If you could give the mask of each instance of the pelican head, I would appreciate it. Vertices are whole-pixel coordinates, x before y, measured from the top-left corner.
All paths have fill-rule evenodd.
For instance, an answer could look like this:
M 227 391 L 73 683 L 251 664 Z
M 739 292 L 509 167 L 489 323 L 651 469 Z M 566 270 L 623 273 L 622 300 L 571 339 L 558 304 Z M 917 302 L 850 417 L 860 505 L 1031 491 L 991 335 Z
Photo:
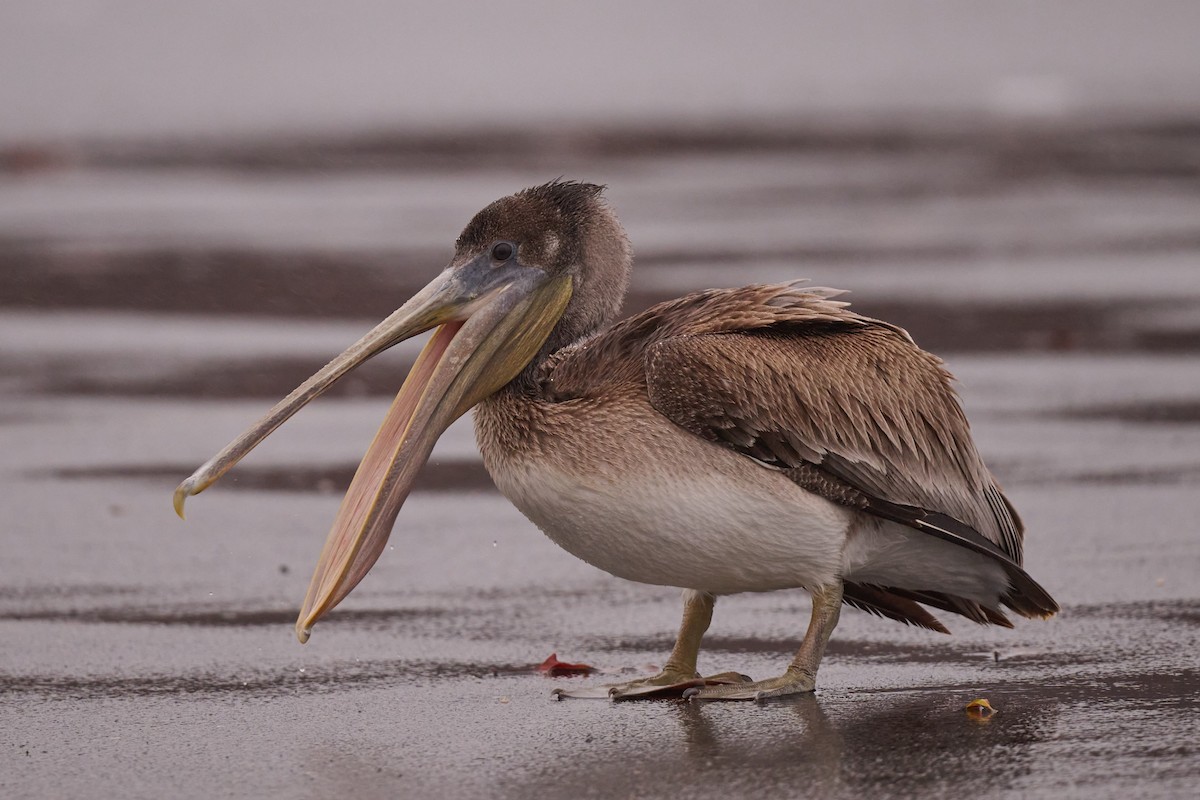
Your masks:
M 293 414 L 358 365 L 393 345 L 429 330 L 435 330 L 403 384 L 350 484 L 318 562 L 295 628 L 301 643 L 308 640 L 313 623 L 347 596 L 372 567 L 383 550 L 399 510 L 439 436 L 471 407 L 505 387 L 542 356 L 601 327 L 618 314 L 628 280 L 631 256 L 627 238 L 614 213 L 601 198 L 602 186 L 557 180 L 498 200 L 478 212 L 459 236 L 451 262 L 431 283 L 294 391 L 175 489 L 175 509 L 182 518 L 185 499 L 206 489 Z

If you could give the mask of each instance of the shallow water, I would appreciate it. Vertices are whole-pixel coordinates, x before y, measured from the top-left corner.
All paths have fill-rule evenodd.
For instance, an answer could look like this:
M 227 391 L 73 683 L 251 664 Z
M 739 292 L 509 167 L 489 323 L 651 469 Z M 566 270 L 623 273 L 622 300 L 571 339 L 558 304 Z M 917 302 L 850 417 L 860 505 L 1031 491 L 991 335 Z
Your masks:
M 363 163 L 317 171 L 283 163 L 256 170 L 211 149 L 165 163 L 156 155 L 0 178 L 0 255 L 7 277 L 0 303 L 0 566 L 0 788 L 6 796 L 306 796 L 587 797 L 744 795 L 1186 797 L 1200 778 L 1193 719 L 1200 683 L 1200 237 L 1200 137 L 1142 130 L 1011 133 L 1001 147 L 987 131 L 878 143 L 839 134 L 697 143 L 637 139 L 602 150 L 559 142 L 558 159 L 575 176 L 606 181 L 639 252 L 631 309 L 696 288 L 799 277 L 852 290 L 856 308 L 904 324 L 957 373 L 978 443 L 1028 523 L 1027 566 L 1064 606 L 1059 618 L 1006 631 L 952 621 L 948 638 L 847 611 L 829 648 L 816 697 L 762 705 L 552 702 L 550 688 L 647 673 L 666 656 L 678 618 L 677 591 L 618 582 L 556 549 L 489 486 L 465 421 L 447 432 L 372 576 L 300 646 L 290 627 L 339 495 L 416 349 L 402 346 L 296 417 L 177 520 L 169 504 L 173 486 L 272 403 L 429 279 L 470 213 L 494 197 L 548 176 L 540 159 L 498 164 L 487 150 L 464 150 L 452 167 L 412 167 L 401 139 Z M 788 592 L 721 599 L 700 667 L 768 677 L 784 667 L 807 624 L 807 596 Z M 597 677 L 547 680 L 532 668 L 551 653 L 598 667 Z M 967 718 L 964 704 L 982 695 L 1001 711 L 987 723 Z

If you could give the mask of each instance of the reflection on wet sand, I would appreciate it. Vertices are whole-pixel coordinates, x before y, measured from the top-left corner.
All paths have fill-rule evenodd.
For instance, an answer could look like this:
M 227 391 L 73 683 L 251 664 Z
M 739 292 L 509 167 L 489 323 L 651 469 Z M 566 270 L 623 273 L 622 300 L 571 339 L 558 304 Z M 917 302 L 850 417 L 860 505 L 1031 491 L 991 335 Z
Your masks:
M 757 736 L 747 742 L 744 736 L 730 737 L 715 717 L 714 709 L 698 703 L 681 703 L 676 707 L 688 770 L 696 774 L 720 768 L 755 770 L 765 765 L 770 769 L 786 763 L 800 772 L 794 777 L 806 790 L 818 794 L 830 791 L 841 778 L 846 742 L 823 708 L 821 699 L 813 695 L 778 700 L 779 706 L 795 718 L 790 721 L 783 719 L 782 730 L 774 730 L 769 737 Z
M 590 787 L 605 787 L 615 795 L 671 796 L 683 775 L 699 797 L 716 797 L 727 791 L 749 796 L 773 786 L 787 787 L 787 792 L 818 797 L 851 797 L 867 795 L 927 796 L 970 784 L 992 794 L 1015 790 L 1059 711 L 1053 707 L 1012 715 L 1001 724 L 971 720 L 962 711 L 961 704 L 941 700 L 927 692 L 872 694 L 854 701 L 808 696 L 771 702 L 764 708 L 732 711 L 702 704 L 676 703 L 667 715 L 675 724 L 662 726 L 646 754 L 625 742 L 591 743 L 572 764 L 559 763 L 551 775 L 566 797 L 573 791 L 584 797 Z M 528 784 L 507 787 L 504 796 L 519 797 L 546 777 L 536 774 Z M 981 758 L 981 752 L 1003 752 L 1002 758 Z

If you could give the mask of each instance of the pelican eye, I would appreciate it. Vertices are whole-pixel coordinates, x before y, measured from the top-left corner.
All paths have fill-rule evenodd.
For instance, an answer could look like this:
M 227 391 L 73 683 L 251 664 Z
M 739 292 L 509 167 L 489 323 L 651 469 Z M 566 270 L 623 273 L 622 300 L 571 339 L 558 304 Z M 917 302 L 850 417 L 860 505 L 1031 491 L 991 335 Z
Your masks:
M 509 242 L 499 242 L 494 244 L 491 250 L 491 258 L 497 262 L 506 262 L 511 258 L 515 251 L 515 247 Z

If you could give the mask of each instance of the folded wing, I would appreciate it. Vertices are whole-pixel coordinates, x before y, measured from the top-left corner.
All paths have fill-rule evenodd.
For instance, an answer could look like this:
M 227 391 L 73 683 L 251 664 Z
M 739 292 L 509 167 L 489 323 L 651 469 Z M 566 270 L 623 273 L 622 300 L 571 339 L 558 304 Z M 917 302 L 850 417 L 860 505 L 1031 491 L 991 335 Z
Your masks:
M 644 349 L 645 378 L 650 402 L 658 411 L 684 429 L 784 472 L 801 486 L 834 501 L 907 526 L 1002 563 L 1012 586 L 1002 602 L 1024 616 L 1048 616 L 1058 605 L 1021 569 L 1023 526 L 976 451 L 967 422 L 941 360 L 919 349 L 902 329 L 855 314 L 834 299 L 832 290 L 803 288 L 788 284 L 691 296 L 692 311 L 661 327 Z M 936 593 L 849 584 L 847 602 L 878 614 L 939 630 L 941 626 L 913 601 L 963 614 L 979 622 L 1008 623 L 1002 614 L 964 599 Z M 706 314 L 698 298 L 718 296 L 722 315 Z M 742 303 L 729 303 L 733 293 Z

